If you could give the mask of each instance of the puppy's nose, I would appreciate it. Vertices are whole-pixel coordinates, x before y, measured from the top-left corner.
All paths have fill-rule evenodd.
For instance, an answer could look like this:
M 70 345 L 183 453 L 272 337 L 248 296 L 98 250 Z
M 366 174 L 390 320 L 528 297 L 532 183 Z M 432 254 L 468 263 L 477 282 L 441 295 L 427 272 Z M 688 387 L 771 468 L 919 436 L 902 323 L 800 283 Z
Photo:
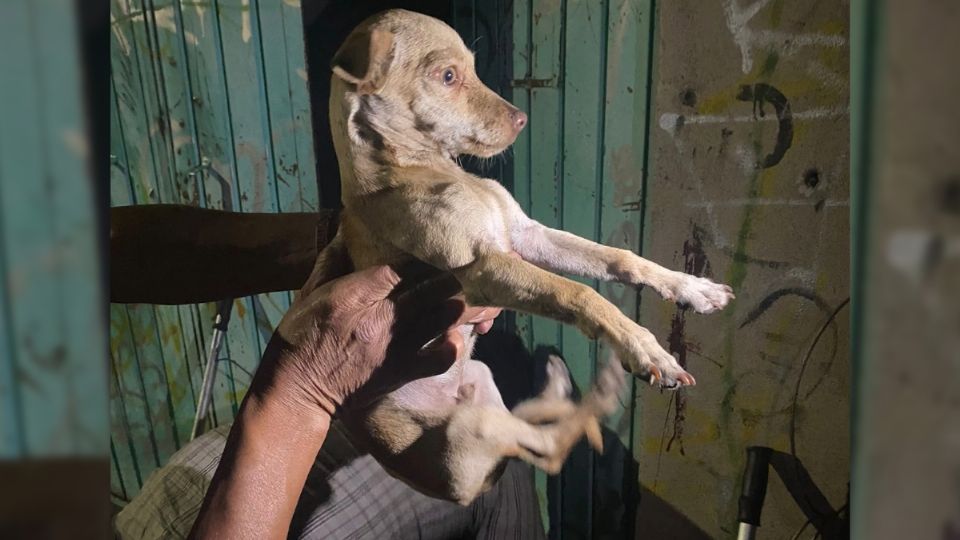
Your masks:
M 509 116 L 511 121 L 514 128 L 517 132 L 521 131 L 526 124 L 528 119 L 527 115 L 523 112 L 515 108 L 510 111 Z

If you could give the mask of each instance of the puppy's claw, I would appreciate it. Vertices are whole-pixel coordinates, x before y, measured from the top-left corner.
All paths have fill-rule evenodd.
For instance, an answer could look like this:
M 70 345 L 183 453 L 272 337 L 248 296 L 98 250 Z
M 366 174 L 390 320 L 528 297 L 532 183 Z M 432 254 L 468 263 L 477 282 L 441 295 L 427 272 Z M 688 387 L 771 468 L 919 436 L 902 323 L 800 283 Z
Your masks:
M 547 380 L 545 387 L 541 394 L 543 398 L 564 399 L 570 395 L 572 388 L 572 384 L 569 377 L 569 372 L 565 364 L 561 358 L 552 354 L 548 356 L 548 361 L 546 366 Z
M 649 370 L 650 372 L 650 377 L 649 382 L 651 386 L 658 383 L 662 386 L 662 382 L 663 378 L 662 373 L 657 366 L 650 366 Z
M 586 437 L 591 446 L 599 453 L 603 454 L 603 444 L 602 435 L 599 423 L 595 417 L 591 417 L 586 420 L 584 427 Z

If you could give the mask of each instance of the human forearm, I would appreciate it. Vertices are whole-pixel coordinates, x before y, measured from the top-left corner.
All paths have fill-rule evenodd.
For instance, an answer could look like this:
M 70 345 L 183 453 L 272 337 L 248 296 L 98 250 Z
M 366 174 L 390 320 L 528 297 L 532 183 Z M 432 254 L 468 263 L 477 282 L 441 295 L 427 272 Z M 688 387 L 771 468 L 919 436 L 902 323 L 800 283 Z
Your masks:
M 332 237 L 336 229 L 335 212 L 270 214 L 223 212 L 178 205 L 146 205 L 111 208 L 111 302 L 173 304 L 212 301 L 266 292 L 298 289 L 309 275 L 318 252 Z
M 330 418 L 321 411 L 299 407 L 283 396 L 273 395 L 247 397 L 231 430 L 223 456 L 191 534 L 191 538 L 202 539 L 249 539 L 285 538 L 300 494 L 312 464 L 326 436 Z

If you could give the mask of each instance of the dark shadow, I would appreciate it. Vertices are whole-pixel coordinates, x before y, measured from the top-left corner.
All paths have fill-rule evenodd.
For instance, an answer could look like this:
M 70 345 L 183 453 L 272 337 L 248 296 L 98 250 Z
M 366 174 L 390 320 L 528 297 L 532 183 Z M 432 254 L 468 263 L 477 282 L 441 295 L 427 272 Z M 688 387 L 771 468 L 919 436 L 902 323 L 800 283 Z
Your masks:
M 639 501 L 634 539 L 675 540 L 710 540 L 711 536 L 702 530 L 680 511 L 642 485 Z
M 108 496 L 109 490 L 110 460 L 105 458 L 65 457 L 0 461 L 0 538 L 9 539 L 94 539 L 108 537 L 111 504 Z
M 545 382 L 547 352 L 537 351 L 534 355 L 529 352 L 520 337 L 510 332 L 495 328 L 488 333 L 478 338 L 472 357 L 485 363 L 492 371 L 496 385 L 500 392 L 506 406 L 512 409 L 517 403 L 535 395 Z

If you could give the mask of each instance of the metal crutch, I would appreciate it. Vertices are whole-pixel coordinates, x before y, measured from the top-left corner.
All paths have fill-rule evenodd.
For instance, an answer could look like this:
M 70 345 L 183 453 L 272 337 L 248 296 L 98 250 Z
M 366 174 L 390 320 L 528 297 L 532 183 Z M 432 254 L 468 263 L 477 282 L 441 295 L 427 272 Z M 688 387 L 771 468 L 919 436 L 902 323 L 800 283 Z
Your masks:
M 199 434 L 200 428 L 206 419 L 212 400 L 212 389 L 216 376 L 219 353 L 223 338 L 227 330 L 234 299 L 227 299 L 218 302 L 216 315 L 214 319 L 213 330 L 211 337 L 207 361 L 204 372 L 202 385 L 190 438 L 191 441 Z

